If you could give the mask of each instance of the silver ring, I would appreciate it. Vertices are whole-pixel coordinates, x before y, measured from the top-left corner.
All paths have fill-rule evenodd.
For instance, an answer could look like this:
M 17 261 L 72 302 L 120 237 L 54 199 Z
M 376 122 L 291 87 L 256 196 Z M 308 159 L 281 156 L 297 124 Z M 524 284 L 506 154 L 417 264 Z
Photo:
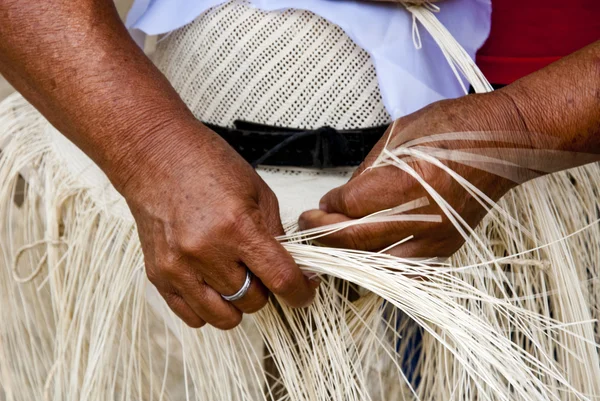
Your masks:
M 249 269 L 246 272 L 246 276 L 244 284 L 242 286 L 239 291 L 238 291 L 234 294 L 229 296 L 223 295 L 221 295 L 223 299 L 230 302 L 238 300 L 245 296 L 249 289 L 251 284 L 252 278 L 252 274 Z

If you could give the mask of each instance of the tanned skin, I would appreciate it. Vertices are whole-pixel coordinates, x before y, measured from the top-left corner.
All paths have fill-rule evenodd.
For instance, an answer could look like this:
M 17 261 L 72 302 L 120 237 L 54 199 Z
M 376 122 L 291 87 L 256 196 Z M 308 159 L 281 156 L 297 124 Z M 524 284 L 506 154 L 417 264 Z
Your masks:
M 265 305 L 270 291 L 292 306 L 303 307 L 312 301 L 317 284 L 306 279 L 282 246 L 273 237 L 282 233 L 276 196 L 245 161 L 217 135 L 197 121 L 164 77 L 131 40 L 110 0 L 0 0 L 0 73 L 53 124 L 101 167 L 118 191 L 125 197 L 135 218 L 145 258 L 147 274 L 174 312 L 193 328 L 207 323 L 225 330 L 238 325 L 243 313 L 253 313 Z M 475 130 L 515 130 L 523 132 L 542 132 L 560 139 L 560 149 L 599 153 L 598 138 L 600 122 L 600 43 L 596 43 L 560 62 L 495 93 L 439 102 L 398 121 L 393 135 L 399 142 L 434 133 Z M 305 228 L 358 217 L 414 199 L 422 193 L 413 181 L 394 168 L 384 168 L 357 175 L 347 184 L 324 196 L 321 210 L 306 212 L 299 221 Z M 426 224 L 368 226 L 343 231 L 322 242 L 361 249 L 380 249 L 411 233 L 417 239 L 393 251 L 404 256 L 439 256 L 450 254 L 462 244 L 462 239 L 446 221 L 431 231 Z M 461 189 L 449 184 L 448 177 L 437 169 L 421 166 L 425 178 L 452 204 L 474 225 L 485 215 L 478 204 L 467 199 Z M 515 185 L 481 171 L 464 169 L 459 172 L 495 199 Z M 241 287 L 248 267 L 256 276 L 248 294 L 240 300 L 229 304 L 219 294 L 233 294 Z M 385 142 L 385 137 L 361 167 L 361 171 L 371 163 Z
M 136 220 L 145 259 L 147 275 L 176 314 L 192 327 L 199 327 L 207 323 L 222 329 L 230 329 L 239 324 L 243 313 L 254 313 L 266 304 L 269 291 L 275 293 L 292 306 L 303 307 L 312 301 L 317 283 L 309 281 L 274 237 L 283 233 L 276 197 L 254 170 L 222 139 L 197 121 L 168 82 L 130 38 L 110 0 L 0 0 L 0 72 L 58 129 L 96 162 L 127 201 Z M 241 300 L 230 303 L 222 299 L 220 294 L 231 295 L 241 288 L 246 276 L 246 266 L 256 275 L 249 291 Z
M 390 142 L 398 145 L 420 137 L 437 134 L 473 131 L 488 135 L 509 133 L 519 140 L 527 139 L 527 148 L 569 152 L 568 165 L 564 163 L 549 166 L 553 171 L 586 163 L 600 154 L 600 40 L 552 65 L 493 93 L 467 96 L 459 99 L 437 102 L 396 122 Z M 322 198 L 320 209 L 306 212 L 300 217 L 300 226 L 305 229 L 362 217 L 428 195 L 421 185 L 409 175 L 394 167 L 383 167 L 362 172 L 374 162 L 388 139 L 386 134 L 380 141 L 347 184 L 331 191 Z M 413 234 L 412 240 L 392 249 L 390 253 L 405 257 L 444 257 L 452 255 L 464 243 L 464 239 L 435 204 L 418 212 L 443 215 L 443 223 L 393 223 L 355 226 L 319 240 L 326 245 L 366 250 L 384 249 Z M 411 163 L 424 179 L 474 228 L 486 214 L 486 210 L 453 179 L 439 168 L 425 162 Z M 497 200 L 515 186 L 515 182 L 461 164 L 451 163 L 453 169 L 493 199 Z M 489 147 L 505 148 L 503 143 L 462 141 L 427 144 L 447 149 Z

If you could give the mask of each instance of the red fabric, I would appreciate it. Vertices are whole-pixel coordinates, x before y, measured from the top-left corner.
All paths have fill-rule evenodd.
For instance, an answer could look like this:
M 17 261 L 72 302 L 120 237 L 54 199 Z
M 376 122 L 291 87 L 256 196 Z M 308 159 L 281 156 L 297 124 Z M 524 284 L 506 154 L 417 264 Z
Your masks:
M 600 39 L 600 0 L 492 0 L 492 23 L 490 36 L 477 55 L 477 63 L 490 82 L 497 84 L 508 84 L 586 46 Z

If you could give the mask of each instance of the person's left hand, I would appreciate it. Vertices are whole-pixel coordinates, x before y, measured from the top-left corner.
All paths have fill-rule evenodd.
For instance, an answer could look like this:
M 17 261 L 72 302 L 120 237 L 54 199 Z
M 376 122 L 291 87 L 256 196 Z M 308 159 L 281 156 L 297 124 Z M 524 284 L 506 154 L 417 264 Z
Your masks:
M 322 198 L 319 210 L 311 210 L 302 214 L 299 221 L 301 230 L 357 219 L 426 196 L 430 199 L 430 205 L 409 213 L 437 214 L 442 217 L 442 223 L 420 222 L 392 222 L 355 225 L 319 239 L 320 243 L 330 246 L 363 250 L 378 251 L 412 235 L 413 239 L 394 248 L 389 253 L 404 257 L 446 257 L 458 250 L 465 240 L 424 189 L 416 180 L 395 166 L 381 167 L 364 172 L 380 154 L 388 138 L 389 131 L 375 147 L 348 183 L 331 191 Z M 519 136 L 526 135 L 526 129 L 510 99 L 501 92 L 482 95 L 472 95 L 458 99 L 439 102 L 425 108 L 396 122 L 391 141 L 399 145 L 421 137 L 444 133 L 481 131 L 522 132 Z M 463 218 L 471 227 L 475 227 L 486 214 L 486 210 L 460 185 L 440 168 L 423 161 L 409 163 L 423 179 L 437 191 Z M 453 162 L 444 162 L 495 201 L 517 184 L 484 171 Z M 483 147 L 501 147 L 506 145 L 496 143 L 461 140 L 428 143 L 427 146 L 441 149 Z

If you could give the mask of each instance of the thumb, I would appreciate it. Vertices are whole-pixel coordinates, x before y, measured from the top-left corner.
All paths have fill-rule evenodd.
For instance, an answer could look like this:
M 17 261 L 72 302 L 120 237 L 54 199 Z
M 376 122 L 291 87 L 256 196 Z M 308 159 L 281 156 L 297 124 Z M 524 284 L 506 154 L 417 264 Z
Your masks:
M 346 215 L 348 217 L 354 218 L 363 217 L 360 208 L 360 202 L 357 195 L 356 186 L 356 180 L 352 180 L 347 183 L 339 187 L 332 190 L 322 197 L 319 204 L 319 209 L 327 213 L 334 213 Z

